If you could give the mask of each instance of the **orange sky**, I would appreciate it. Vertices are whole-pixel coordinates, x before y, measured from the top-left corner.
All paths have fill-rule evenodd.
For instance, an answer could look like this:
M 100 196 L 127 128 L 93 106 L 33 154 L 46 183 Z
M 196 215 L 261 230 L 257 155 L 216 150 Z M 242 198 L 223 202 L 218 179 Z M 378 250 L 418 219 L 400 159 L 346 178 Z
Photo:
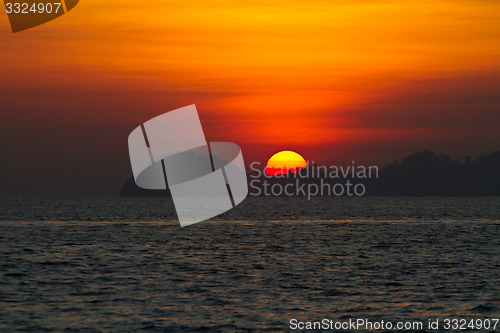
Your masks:
M 66 15 L 42 26 L 15 34 L 11 33 L 6 13 L 0 14 L 0 119 L 9 129 L 2 134 L 4 142 L 16 142 L 16 147 L 7 147 L 6 155 L 19 162 L 20 151 L 36 151 L 37 160 L 45 159 L 49 174 L 60 167 L 55 156 L 68 156 L 69 163 L 87 178 L 88 161 L 98 157 L 110 158 L 106 166 L 125 169 L 114 182 L 119 183 L 129 175 L 125 136 L 138 124 L 167 110 L 196 103 L 209 141 L 224 140 L 242 144 L 246 160 L 265 159 L 280 150 L 295 150 L 310 160 L 323 161 L 363 160 L 384 163 L 418 150 L 429 149 L 460 155 L 480 153 L 498 149 L 500 115 L 500 2 L 484 0 L 464 1 L 218 1 L 174 1 L 156 0 L 140 2 L 128 0 L 107 1 L 85 0 Z M 70 162 L 75 151 L 83 161 Z M 5 171 L 23 170 L 22 166 L 16 165 Z

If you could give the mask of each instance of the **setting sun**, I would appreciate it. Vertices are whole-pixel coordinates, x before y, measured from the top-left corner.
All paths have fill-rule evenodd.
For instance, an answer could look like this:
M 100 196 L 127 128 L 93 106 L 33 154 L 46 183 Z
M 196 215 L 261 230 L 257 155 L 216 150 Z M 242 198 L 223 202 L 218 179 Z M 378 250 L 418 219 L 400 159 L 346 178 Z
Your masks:
M 273 155 L 268 161 L 266 167 L 266 174 L 269 176 L 275 176 L 283 174 L 287 174 L 289 172 L 295 173 L 297 169 L 303 168 L 307 166 L 306 160 L 299 154 L 295 152 L 291 151 L 282 151 Z

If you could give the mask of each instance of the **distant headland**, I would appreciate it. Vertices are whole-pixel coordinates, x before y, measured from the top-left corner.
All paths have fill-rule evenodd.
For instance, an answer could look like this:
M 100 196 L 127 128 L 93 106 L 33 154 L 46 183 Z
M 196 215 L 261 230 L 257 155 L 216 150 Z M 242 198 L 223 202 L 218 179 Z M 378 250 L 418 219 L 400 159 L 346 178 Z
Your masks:
M 347 182 L 357 181 L 363 184 L 364 191 L 362 195 L 375 196 L 500 196 L 500 151 L 496 151 L 489 154 L 483 154 L 473 159 L 469 156 L 456 160 L 445 154 L 439 154 L 426 150 L 422 152 L 418 152 L 380 168 L 377 172 L 376 177 L 357 177 L 350 174 L 337 173 L 337 177 L 328 176 L 320 177 L 322 171 L 326 170 L 325 166 L 319 166 L 313 165 L 281 177 L 270 177 L 248 173 L 250 195 L 263 195 L 264 185 L 280 184 L 281 188 L 289 184 L 301 182 L 308 186 L 325 187 Z M 133 196 L 171 196 L 170 190 L 146 190 L 138 187 L 131 177 L 123 186 L 120 192 L 120 196 L 128 197 Z M 318 195 L 333 195 L 324 193 Z M 349 195 L 346 191 L 343 195 Z

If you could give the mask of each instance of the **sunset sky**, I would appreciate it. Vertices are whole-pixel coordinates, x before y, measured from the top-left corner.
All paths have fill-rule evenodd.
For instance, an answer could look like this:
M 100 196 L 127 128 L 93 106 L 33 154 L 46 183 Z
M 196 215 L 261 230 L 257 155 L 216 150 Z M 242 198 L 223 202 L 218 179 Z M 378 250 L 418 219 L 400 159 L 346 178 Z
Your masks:
M 2 10 L 0 16 L 0 81 L 1 195 L 115 195 L 131 174 L 126 137 L 139 124 L 166 111 L 196 103 L 208 141 L 229 141 L 241 145 L 246 163 L 259 160 L 264 164 L 271 155 L 281 150 L 292 150 L 317 163 L 338 163 L 351 160 L 382 165 L 415 152 L 427 149 L 458 157 L 500 150 L 500 1 L 482 0 L 464 1 L 334 1 L 263 1 L 179 1 L 83 0 L 68 14 L 39 27 L 13 34 L 6 13 Z

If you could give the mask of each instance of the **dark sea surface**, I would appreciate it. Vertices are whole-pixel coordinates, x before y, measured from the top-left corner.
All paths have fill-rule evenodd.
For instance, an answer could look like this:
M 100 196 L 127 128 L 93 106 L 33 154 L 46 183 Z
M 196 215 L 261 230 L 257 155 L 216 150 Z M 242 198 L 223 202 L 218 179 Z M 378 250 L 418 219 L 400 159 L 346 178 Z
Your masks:
M 290 331 L 290 320 L 306 321 L 364 319 L 372 321 L 423 322 L 424 331 L 437 332 L 460 331 L 444 329 L 443 322 L 446 318 L 491 319 L 500 318 L 500 198 L 385 197 L 341 198 L 260 198 L 250 197 L 235 209 L 209 221 L 180 228 L 170 198 L 0 198 L 0 331 L 115 332 L 133 331 L 156 332 L 241 332 Z M 426 326 L 429 319 L 441 319 L 440 330 L 429 331 Z M 500 322 L 495 329 L 481 331 L 500 332 Z

